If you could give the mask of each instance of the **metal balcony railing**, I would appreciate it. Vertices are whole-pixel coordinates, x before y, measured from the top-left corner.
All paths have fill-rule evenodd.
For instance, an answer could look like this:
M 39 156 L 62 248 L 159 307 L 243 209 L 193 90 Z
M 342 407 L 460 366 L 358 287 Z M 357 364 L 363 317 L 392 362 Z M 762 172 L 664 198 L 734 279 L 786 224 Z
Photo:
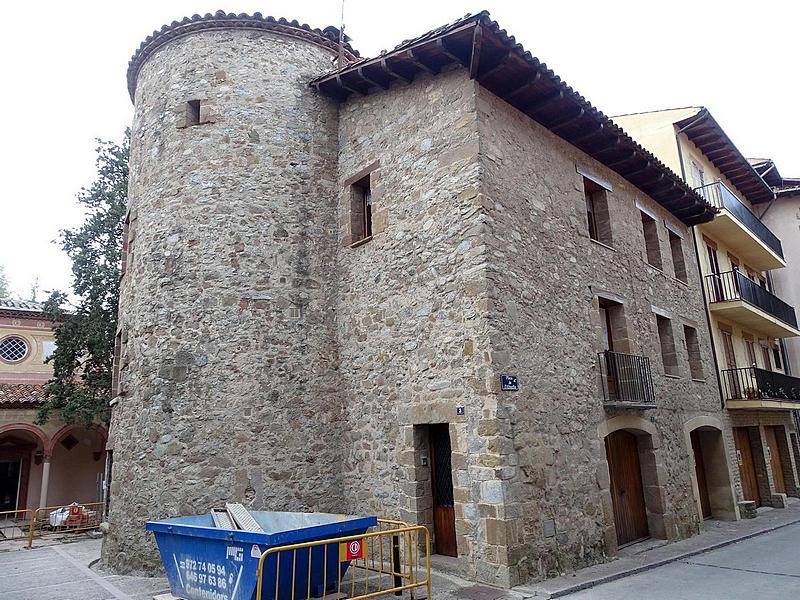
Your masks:
M 725 397 L 730 400 L 745 399 L 800 400 L 800 378 L 789 376 L 782 373 L 770 371 L 755 367 L 728 369 L 721 371 Z
M 759 239 L 779 256 L 783 258 L 782 246 L 778 237 L 743 203 L 722 182 L 718 181 L 694 189 L 711 204 L 718 208 L 727 210 L 748 228 Z
M 655 404 L 655 400 L 650 362 L 648 357 L 608 351 L 604 351 L 598 355 L 603 386 L 604 400 L 608 402 L 614 402 L 640 404 Z
M 783 301 L 737 269 L 717 274 L 706 275 L 706 295 L 709 303 L 736 300 L 743 300 L 791 326 L 797 329 L 797 319 L 794 307 Z

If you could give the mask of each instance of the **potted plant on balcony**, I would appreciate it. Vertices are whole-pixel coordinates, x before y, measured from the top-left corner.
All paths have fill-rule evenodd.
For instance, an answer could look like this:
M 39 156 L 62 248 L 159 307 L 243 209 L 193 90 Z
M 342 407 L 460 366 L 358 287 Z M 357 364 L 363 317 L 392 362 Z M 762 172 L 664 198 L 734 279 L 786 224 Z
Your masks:
M 744 398 L 751 399 L 756 399 L 760 397 L 760 390 L 755 387 L 748 387 L 743 390 Z

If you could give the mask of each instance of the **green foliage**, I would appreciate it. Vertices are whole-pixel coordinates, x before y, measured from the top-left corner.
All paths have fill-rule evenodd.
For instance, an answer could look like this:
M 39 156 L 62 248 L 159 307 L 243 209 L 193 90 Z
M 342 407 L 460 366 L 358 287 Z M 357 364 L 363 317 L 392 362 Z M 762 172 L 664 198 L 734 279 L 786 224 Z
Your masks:
M 0 299 L 5 299 L 9 298 L 10 294 L 7 278 L 5 272 L 4 266 L 0 264 Z
M 59 291 L 53 291 L 45 304 L 45 312 L 55 324 L 56 349 L 50 360 L 54 368 L 54 377 L 45 387 L 46 399 L 39 412 L 36 422 L 43 423 L 54 413 L 66 422 L 82 422 L 88 424 L 98 419 L 108 422 L 110 415 L 109 401 L 112 397 L 112 376 L 119 293 L 123 226 L 127 203 L 129 135 L 127 130 L 122 145 L 98 139 L 97 158 L 97 180 L 87 189 L 83 188 L 76 198 L 85 210 L 85 220 L 78 228 L 61 231 L 61 246 L 71 259 L 73 276 L 72 295 Z

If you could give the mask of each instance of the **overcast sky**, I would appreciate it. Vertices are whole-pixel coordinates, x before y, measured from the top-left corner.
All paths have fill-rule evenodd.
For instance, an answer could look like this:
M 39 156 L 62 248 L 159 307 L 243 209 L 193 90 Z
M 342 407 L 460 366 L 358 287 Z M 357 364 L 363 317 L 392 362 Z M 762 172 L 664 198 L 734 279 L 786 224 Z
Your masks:
M 403 0 L 399 2 L 345 0 L 345 28 L 362 55 L 370 55 L 459 17 L 485 9 L 529 50 L 607 115 L 690 105 L 706 105 L 745 156 L 772 156 L 784 176 L 800 176 L 797 67 L 798 51 L 796 27 L 800 19 L 800 3 L 783 1 L 739 2 L 664 1 L 546 2 L 535 1 Z M 282 16 L 320 27 L 340 24 L 341 0 L 306 0 L 251 2 L 231 0 L 29 1 L 3 4 L 5 25 L 0 41 L 3 81 L 0 97 L 0 191 L 0 264 L 5 266 L 13 292 L 26 297 L 37 276 L 42 290 L 70 286 L 70 263 L 53 242 L 61 229 L 81 221 L 74 195 L 93 179 L 95 138 L 119 140 L 133 113 L 124 82 L 128 59 L 144 38 L 162 25 L 192 14 L 221 10 Z

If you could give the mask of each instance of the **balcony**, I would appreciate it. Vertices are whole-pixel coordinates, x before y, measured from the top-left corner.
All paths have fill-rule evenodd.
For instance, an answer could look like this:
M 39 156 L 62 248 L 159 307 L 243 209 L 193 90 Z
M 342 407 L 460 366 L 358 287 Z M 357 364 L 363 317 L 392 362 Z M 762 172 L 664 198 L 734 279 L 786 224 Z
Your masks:
M 754 367 L 730 369 L 721 371 L 723 390 L 726 401 L 726 406 L 730 409 L 766 409 L 789 410 L 800 409 L 800 378 L 795 377 Z
M 655 399 L 649 357 L 619 353 L 610 351 L 604 351 L 598 355 L 603 386 L 604 402 L 606 406 L 637 408 L 655 408 Z
M 710 311 L 718 316 L 735 321 L 755 331 L 774 338 L 800 336 L 794 307 L 789 305 L 745 275 L 737 270 L 708 275 L 705 278 L 705 291 Z
M 756 270 L 765 271 L 786 266 L 780 241 L 760 219 L 726 187 L 724 183 L 718 181 L 695 189 L 710 203 L 721 211 L 711 222 L 702 225 L 702 229 L 726 244 L 746 263 Z

